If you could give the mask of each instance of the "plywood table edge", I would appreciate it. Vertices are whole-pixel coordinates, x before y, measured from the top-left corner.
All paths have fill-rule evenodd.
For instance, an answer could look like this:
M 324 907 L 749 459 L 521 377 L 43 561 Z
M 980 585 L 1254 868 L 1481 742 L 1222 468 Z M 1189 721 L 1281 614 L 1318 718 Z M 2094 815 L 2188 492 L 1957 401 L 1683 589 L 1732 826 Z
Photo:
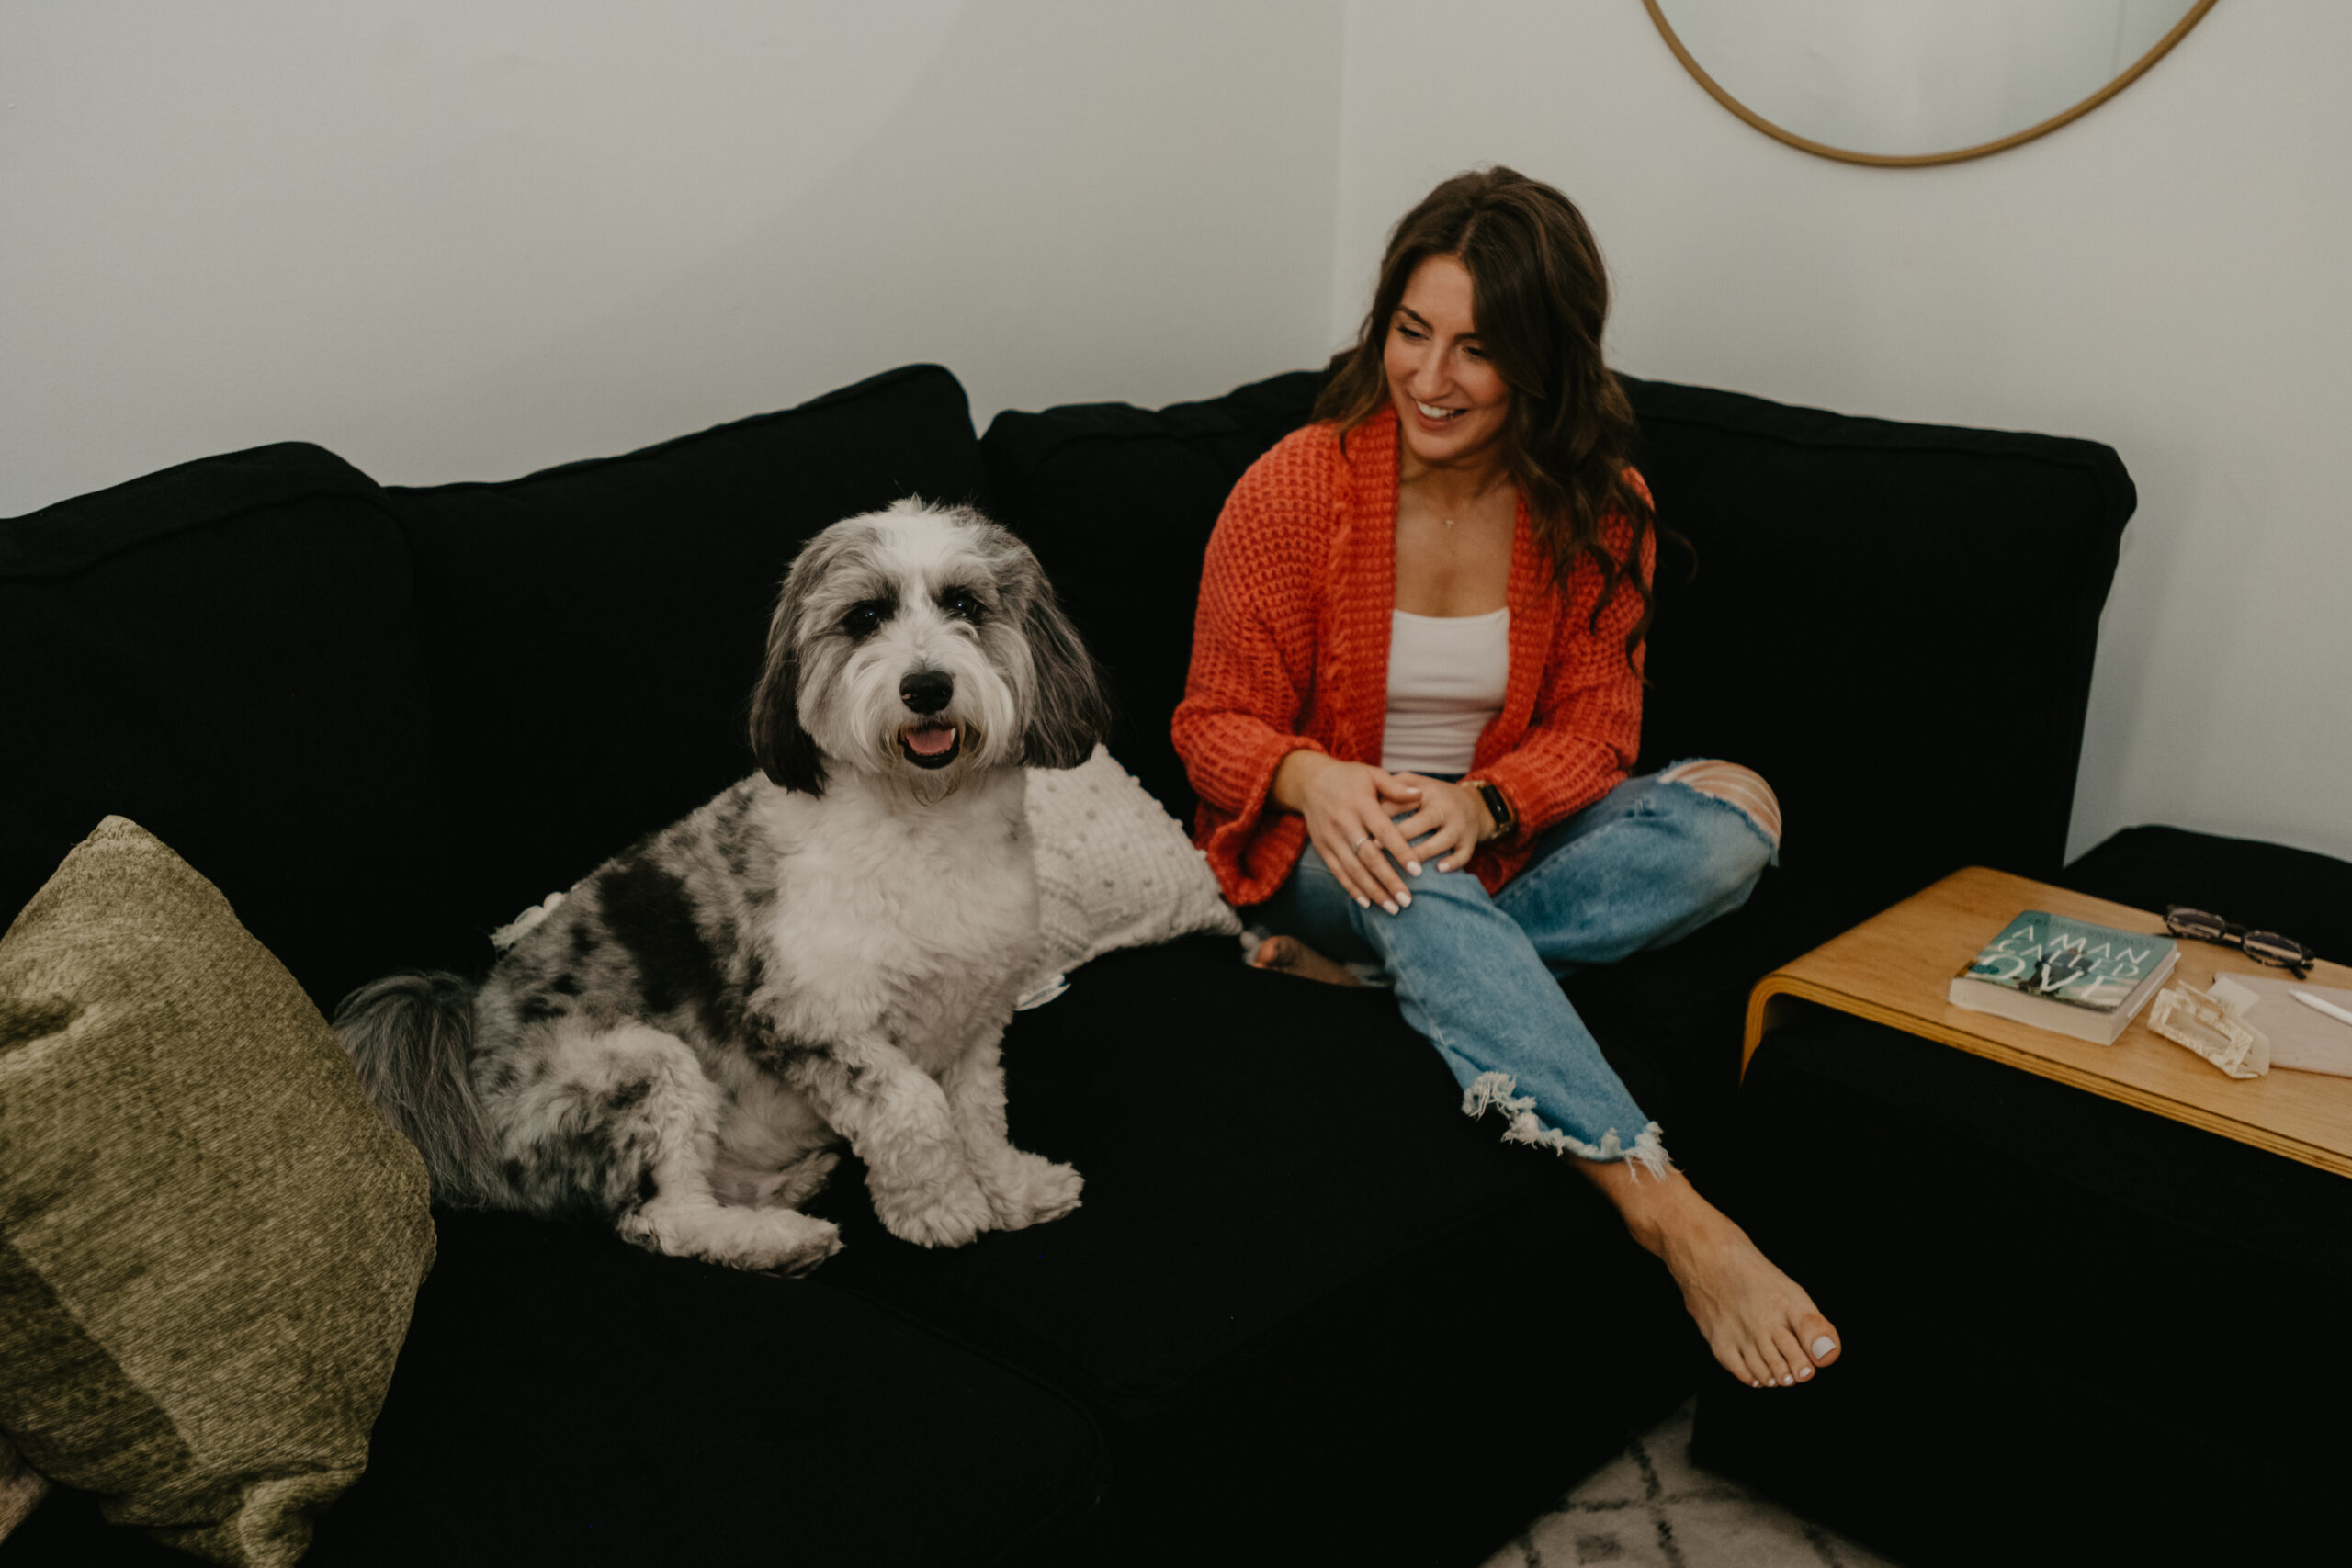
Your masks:
M 2257 1124 L 2217 1114 L 2203 1107 L 2163 1096 L 1897 1009 L 1875 1003 L 1781 969 L 1766 976 L 1750 993 L 1741 1064 L 1742 1079 L 1772 1019 L 1771 1002 L 1779 998 L 1806 1000 L 2120 1102 L 2344 1176 L 2352 1177 L 2352 1158 L 2325 1148 L 2287 1137 Z

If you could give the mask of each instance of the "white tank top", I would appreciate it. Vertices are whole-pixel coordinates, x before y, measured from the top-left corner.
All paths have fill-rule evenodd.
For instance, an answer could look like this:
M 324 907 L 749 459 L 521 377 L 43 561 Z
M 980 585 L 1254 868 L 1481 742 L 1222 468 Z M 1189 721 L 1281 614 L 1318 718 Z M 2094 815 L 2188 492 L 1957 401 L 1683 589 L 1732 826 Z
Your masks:
M 1393 611 L 1382 768 L 1390 772 L 1408 771 L 1429 774 L 1462 774 L 1470 769 L 1479 734 L 1501 710 L 1509 678 L 1509 608 L 1479 615 L 1440 618 Z

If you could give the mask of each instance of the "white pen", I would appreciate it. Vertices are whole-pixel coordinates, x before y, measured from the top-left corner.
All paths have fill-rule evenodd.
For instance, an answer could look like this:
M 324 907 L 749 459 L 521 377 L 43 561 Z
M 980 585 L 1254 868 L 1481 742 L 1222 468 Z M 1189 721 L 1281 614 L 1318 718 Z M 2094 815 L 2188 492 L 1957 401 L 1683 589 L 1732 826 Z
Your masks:
M 2352 1010 L 2348 1010 L 2306 992 L 2297 990 L 2290 992 L 2295 998 L 2311 1008 L 2348 1025 L 2352 1025 Z

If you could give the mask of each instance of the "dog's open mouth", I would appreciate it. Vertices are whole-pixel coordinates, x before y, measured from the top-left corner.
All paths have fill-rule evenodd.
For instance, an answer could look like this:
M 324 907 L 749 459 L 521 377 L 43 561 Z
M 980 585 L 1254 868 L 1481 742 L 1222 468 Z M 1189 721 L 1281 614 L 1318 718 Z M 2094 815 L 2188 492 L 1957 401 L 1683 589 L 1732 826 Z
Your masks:
M 920 768 L 935 769 L 946 766 L 956 759 L 960 750 L 961 730 L 954 726 L 934 725 L 908 728 L 902 731 L 900 739 L 902 751 L 910 761 Z

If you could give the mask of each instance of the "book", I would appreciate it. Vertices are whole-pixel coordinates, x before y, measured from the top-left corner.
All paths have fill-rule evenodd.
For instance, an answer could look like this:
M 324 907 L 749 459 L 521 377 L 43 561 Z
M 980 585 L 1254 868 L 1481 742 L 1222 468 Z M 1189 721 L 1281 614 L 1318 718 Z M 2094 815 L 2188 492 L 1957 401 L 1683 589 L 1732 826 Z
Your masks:
M 2171 972 L 2178 958 L 2178 942 L 2171 937 L 2126 931 L 2028 909 L 2018 915 L 1950 984 L 1949 999 L 1954 1006 L 2003 1017 L 2097 1043 L 2112 1044 Z

